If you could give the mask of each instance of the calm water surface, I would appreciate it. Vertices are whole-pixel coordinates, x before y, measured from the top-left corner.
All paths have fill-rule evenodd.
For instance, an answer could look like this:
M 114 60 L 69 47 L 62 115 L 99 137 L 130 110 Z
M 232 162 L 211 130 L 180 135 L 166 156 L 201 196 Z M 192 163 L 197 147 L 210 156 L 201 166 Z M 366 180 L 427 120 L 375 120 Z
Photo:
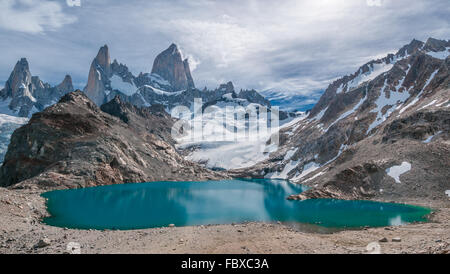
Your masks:
M 326 199 L 299 201 L 288 201 L 285 197 L 305 191 L 305 187 L 280 180 L 226 180 L 222 181 L 194 182 L 157 182 L 106 186 L 68 190 L 61 190 L 44 193 L 43 197 L 48 198 L 47 206 L 51 216 L 43 221 L 50 225 L 62 227 L 88 229 L 135 229 L 167 226 L 173 224 L 180 226 L 236 223 L 250 221 L 278 221 L 301 224 L 308 224 L 328 228 L 356 228 L 366 226 L 373 227 L 402 224 L 417 221 L 426 221 L 425 215 L 430 213 L 430 209 L 407 205 L 382 203 L 367 201 L 346 201 Z

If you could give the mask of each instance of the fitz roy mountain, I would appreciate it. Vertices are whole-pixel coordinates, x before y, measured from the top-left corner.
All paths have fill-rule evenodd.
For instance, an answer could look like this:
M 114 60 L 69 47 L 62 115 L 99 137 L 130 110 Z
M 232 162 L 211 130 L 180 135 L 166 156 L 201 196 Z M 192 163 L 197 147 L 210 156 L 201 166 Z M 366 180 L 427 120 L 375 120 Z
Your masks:
M 97 55 L 92 62 L 89 72 L 87 85 L 84 90 L 88 97 L 99 106 L 114 99 L 116 95 L 120 96 L 122 101 L 142 107 L 158 104 L 163 106 L 167 111 L 178 105 L 190 107 L 195 98 L 202 98 L 203 103 L 215 104 L 213 102 L 227 101 L 235 104 L 244 105 L 255 103 L 269 107 L 271 103 L 254 90 L 244 90 L 237 94 L 231 81 L 213 90 L 199 90 L 195 88 L 187 59 L 182 59 L 181 53 L 176 45 L 172 44 L 169 48 L 158 55 L 154 61 L 152 73 L 141 73 L 137 76 L 133 75 L 124 64 L 120 64 L 115 60 L 111 62 L 109 50 L 107 45 L 101 47 Z M 55 86 L 45 83 L 37 76 L 32 76 L 27 59 L 23 58 L 18 61 L 4 87 L 0 92 L 0 162 L 3 161 L 12 132 L 17 128 L 25 123 L 32 114 L 43 110 L 59 101 L 62 96 L 74 90 L 71 77 L 67 75 L 61 83 Z M 289 117 L 287 113 L 280 112 L 283 118 Z
M 331 83 L 313 109 L 305 116 L 281 130 L 279 149 L 263 161 L 251 167 L 232 171 L 235 176 L 244 176 L 260 178 L 276 178 L 285 179 L 311 186 L 311 189 L 290 199 L 327 198 L 350 199 L 374 199 L 381 198 L 390 199 L 402 197 L 425 197 L 434 199 L 447 197 L 450 160 L 449 134 L 450 130 L 450 41 L 430 39 L 425 42 L 414 40 L 396 53 L 363 65 L 353 74 L 345 76 Z
M 203 103 L 222 100 L 224 95 L 229 93 L 232 98 L 243 99 L 250 103 L 256 103 L 270 107 L 270 102 L 266 100 L 254 90 L 244 90 L 239 93 L 235 92 L 233 84 L 230 82 L 222 85 L 218 88 L 214 90 L 209 90 L 205 89 L 201 90 L 195 88 L 195 84 L 190 71 L 188 59 L 183 59 L 180 51 L 176 44 L 171 44 L 168 48 L 159 54 L 154 61 L 151 73 L 141 73 L 135 76 L 130 72 L 126 65 L 119 63 L 116 59 L 111 63 L 109 50 L 107 45 L 101 47 L 97 55 L 92 62 L 89 72 L 88 82 L 84 90 L 88 97 L 99 106 L 111 100 L 118 94 L 123 101 L 129 102 L 136 106 L 148 106 L 156 104 L 164 105 L 167 110 L 179 105 L 190 107 L 195 98 L 202 98 Z

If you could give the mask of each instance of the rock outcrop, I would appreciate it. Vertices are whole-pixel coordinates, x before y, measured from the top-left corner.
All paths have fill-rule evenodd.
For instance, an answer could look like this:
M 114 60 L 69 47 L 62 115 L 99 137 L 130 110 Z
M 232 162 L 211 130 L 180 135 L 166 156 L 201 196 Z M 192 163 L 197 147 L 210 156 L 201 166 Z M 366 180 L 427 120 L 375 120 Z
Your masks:
M 165 180 L 202 180 L 226 178 L 224 174 L 208 170 L 183 159 L 174 148 L 168 137 L 167 131 L 172 122 L 169 116 L 156 107 L 141 109 L 121 101 L 119 97 L 103 106 L 103 111 L 82 92 L 76 91 L 63 96 L 59 102 L 41 112 L 34 114 L 27 124 L 16 130 L 13 135 L 0 174 L 0 186 L 56 188 L 75 188 L 111 184 Z
M 72 81 L 70 76 L 67 74 L 62 83 L 54 87 L 40 80 L 38 76 L 32 76 L 29 68 L 29 64 L 25 57 L 17 62 L 4 87 L 0 92 L 0 99 L 8 104 L 9 110 L 7 114 L 23 117 L 29 117 L 32 113 L 43 110 L 47 106 L 57 102 L 61 96 L 69 92 L 73 91 Z
M 105 85 L 108 83 L 104 82 L 110 77 L 110 73 L 109 69 L 110 67 L 110 62 L 109 51 L 107 45 L 101 47 L 97 55 L 92 62 L 90 68 L 88 77 L 88 81 L 84 91 L 88 97 L 98 105 L 104 104 L 105 96 Z
M 193 79 L 192 78 L 189 66 L 188 59 L 183 60 L 181 53 L 178 48 L 176 44 L 171 44 L 168 49 L 165 50 L 156 57 L 154 61 L 152 70 L 152 74 L 156 74 L 160 76 L 169 82 L 175 91 L 184 90 L 192 88 L 195 88 Z

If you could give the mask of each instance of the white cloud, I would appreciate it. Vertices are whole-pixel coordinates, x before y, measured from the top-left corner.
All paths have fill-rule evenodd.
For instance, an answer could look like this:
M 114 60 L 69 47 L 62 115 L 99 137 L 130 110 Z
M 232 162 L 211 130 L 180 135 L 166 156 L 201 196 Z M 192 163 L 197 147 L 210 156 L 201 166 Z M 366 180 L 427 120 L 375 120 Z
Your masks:
M 158 25 L 166 31 L 170 31 L 172 36 L 176 37 L 180 44 L 189 51 L 207 58 L 213 59 L 218 67 L 226 67 L 232 63 L 240 60 L 253 49 L 252 45 L 256 45 L 263 42 L 265 38 L 260 32 L 243 27 L 233 23 L 227 22 L 190 19 L 176 19 L 168 22 L 162 22 Z
M 0 34 L 9 39 L 0 39 L 0 50 L 5 56 L 0 59 L 0 80 L 7 79 L 15 62 L 21 57 L 28 57 L 34 73 L 49 81 L 59 83 L 66 72 L 72 74 L 74 82 L 86 82 L 89 66 L 99 47 L 105 43 L 109 45 L 112 57 L 125 64 L 135 73 L 151 71 L 154 57 L 173 42 L 179 46 L 189 60 L 195 82 L 198 87 L 216 88 L 218 84 L 231 80 L 237 88 L 254 88 L 260 90 L 272 88 L 296 94 L 316 95 L 317 90 L 323 90 L 335 78 L 356 71 L 359 66 L 375 57 L 381 57 L 396 50 L 413 39 L 425 40 L 430 36 L 441 39 L 449 39 L 450 29 L 448 0 L 417 0 L 373 1 L 359 0 L 285 0 L 281 1 L 261 0 L 230 0 L 224 1 L 202 0 L 154 0 L 150 1 L 134 0 L 107 0 L 83 1 L 83 10 L 68 7 L 65 0 L 0 0 Z M 25 31 L 29 33 L 45 32 L 46 35 L 25 35 L 3 29 Z M 77 13 L 78 23 L 65 25 L 76 19 L 67 12 Z M 35 3 L 30 6 L 22 3 Z
M 2 0 L 0 3 L 0 28 L 8 30 L 32 33 L 38 33 L 50 30 L 55 30 L 62 27 L 63 25 L 72 23 L 76 21 L 75 17 L 64 13 L 61 6 L 58 2 L 43 0 Z
M 383 2 L 383 0 L 366 0 L 367 5 L 370 6 L 378 6 L 378 7 L 382 6 Z
M 71 7 L 77 6 L 78 7 L 82 6 L 81 5 L 81 0 L 66 0 L 67 5 Z
M 193 55 L 189 54 L 185 57 L 189 60 L 188 61 L 190 69 L 192 72 L 195 71 L 199 64 L 200 66 L 201 62 L 201 61 L 195 58 Z

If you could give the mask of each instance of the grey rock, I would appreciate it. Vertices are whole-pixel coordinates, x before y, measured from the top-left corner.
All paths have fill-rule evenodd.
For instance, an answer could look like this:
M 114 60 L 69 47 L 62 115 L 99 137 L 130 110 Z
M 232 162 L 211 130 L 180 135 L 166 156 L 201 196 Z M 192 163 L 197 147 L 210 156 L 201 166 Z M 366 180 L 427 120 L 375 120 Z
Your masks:
M 46 107 L 58 101 L 60 97 L 69 92 L 73 91 L 73 87 L 71 79 L 67 74 L 62 83 L 54 87 L 40 80 L 38 76 L 32 76 L 29 68 L 29 64 L 25 57 L 18 61 L 5 84 L 5 87 L 0 92 L 0 100 L 5 101 L 10 100 L 8 107 L 15 115 L 22 117 L 27 117 L 31 115 L 33 110 L 36 111 L 41 111 Z
M 38 248 L 43 248 L 51 245 L 51 241 L 47 238 L 42 238 L 44 239 L 40 239 L 36 245 L 33 247 Z
M 153 64 L 152 73 L 160 76 L 169 82 L 175 91 L 184 90 L 192 88 L 195 88 L 194 84 L 189 67 L 188 60 L 182 60 L 182 56 L 176 44 L 171 44 L 169 48 L 160 53 L 155 59 Z
M 0 184 L 4 186 L 54 188 L 73 188 L 113 184 L 167 180 L 179 181 L 206 180 L 229 178 L 226 174 L 212 171 L 185 160 L 179 155 L 169 137 L 172 119 L 168 114 L 157 108 L 138 108 L 117 98 L 104 106 L 103 111 L 80 90 L 63 96 L 58 103 L 33 116 L 27 124 L 16 130 L 12 136 L 10 145 L 6 154 L 4 163 L 0 170 Z

